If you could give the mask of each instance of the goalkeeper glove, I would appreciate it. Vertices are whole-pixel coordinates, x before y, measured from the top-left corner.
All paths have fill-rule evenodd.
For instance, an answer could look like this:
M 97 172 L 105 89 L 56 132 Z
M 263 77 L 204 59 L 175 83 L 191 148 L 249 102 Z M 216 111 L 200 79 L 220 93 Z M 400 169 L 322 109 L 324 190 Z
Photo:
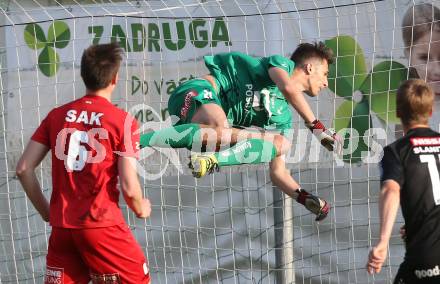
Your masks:
M 312 132 L 320 141 L 321 145 L 325 147 L 328 151 L 332 151 L 339 155 L 342 153 L 343 144 L 343 140 L 342 139 L 338 134 L 333 131 L 326 129 L 322 122 L 316 119 L 316 120 L 311 123 L 306 123 L 306 125 Z
M 298 195 L 296 201 L 304 205 L 306 209 L 315 214 L 316 216 L 315 220 L 320 221 L 324 219 L 328 214 L 330 210 L 330 205 L 325 200 L 314 195 L 309 193 L 306 191 L 302 189 L 298 189 L 297 191 Z

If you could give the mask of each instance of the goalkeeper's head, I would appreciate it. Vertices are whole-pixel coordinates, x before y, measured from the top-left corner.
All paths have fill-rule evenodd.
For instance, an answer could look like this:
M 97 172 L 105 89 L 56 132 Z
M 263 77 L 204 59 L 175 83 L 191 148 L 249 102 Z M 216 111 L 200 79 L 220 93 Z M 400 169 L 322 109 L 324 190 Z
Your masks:
M 301 78 L 297 78 L 302 84 L 304 88 L 304 92 L 310 96 L 316 96 L 321 89 L 328 87 L 328 82 L 329 64 L 332 64 L 333 60 L 333 51 L 322 42 L 313 43 L 300 43 L 290 58 L 295 64 L 295 69 Z
M 430 86 L 424 81 L 420 79 L 411 79 L 403 82 L 397 91 L 396 104 L 397 117 L 401 119 L 402 124 L 407 128 L 411 128 L 417 125 L 420 126 L 427 126 L 432 113 L 434 98 L 434 93 Z
M 118 71 L 122 60 L 123 50 L 115 43 L 108 44 L 93 45 L 87 48 L 83 53 L 81 61 L 81 76 L 87 89 L 91 91 L 97 91 L 109 87 L 111 84 L 116 85 L 118 75 Z

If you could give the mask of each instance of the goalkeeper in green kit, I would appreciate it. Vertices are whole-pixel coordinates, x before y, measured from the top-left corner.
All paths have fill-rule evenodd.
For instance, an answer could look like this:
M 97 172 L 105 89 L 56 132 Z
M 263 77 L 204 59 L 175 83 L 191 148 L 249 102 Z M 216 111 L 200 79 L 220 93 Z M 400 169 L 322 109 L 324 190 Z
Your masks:
M 326 149 L 337 152 L 343 150 L 340 138 L 334 133 L 328 130 L 324 126 L 315 116 L 305 98 L 303 93 L 312 96 L 317 96 L 320 90 L 328 86 L 328 65 L 332 63 L 332 51 L 321 42 L 313 44 L 307 43 L 300 44 L 289 59 L 278 55 L 259 58 L 246 55 L 238 52 L 224 53 L 204 57 L 205 64 L 210 71 L 209 75 L 188 81 L 179 86 L 171 95 L 168 102 L 169 115 L 176 115 L 180 119 L 173 127 L 141 135 L 140 143 L 142 147 L 165 147 L 194 149 L 193 145 L 216 145 L 216 151 L 212 153 L 192 154 L 189 165 L 195 177 L 201 177 L 223 166 L 270 162 L 270 174 L 273 184 L 303 205 L 316 216 L 317 221 L 324 219 L 328 214 L 330 207 L 326 201 L 305 191 L 293 178 L 286 168 L 285 155 L 290 149 L 291 143 L 282 135 L 291 129 L 292 117 L 289 104 L 295 109 L 304 120 L 307 126 L 318 138 Z M 257 132 L 240 129 L 254 126 L 268 131 Z M 230 144 L 230 148 L 219 150 L 219 145 Z

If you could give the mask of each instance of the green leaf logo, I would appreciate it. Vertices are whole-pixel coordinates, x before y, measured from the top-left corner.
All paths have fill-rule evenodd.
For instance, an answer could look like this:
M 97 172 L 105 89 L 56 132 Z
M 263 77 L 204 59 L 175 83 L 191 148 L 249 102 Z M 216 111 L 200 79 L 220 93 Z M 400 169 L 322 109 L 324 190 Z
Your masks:
M 398 123 L 399 121 L 396 116 L 396 107 L 395 103 L 396 91 L 401 82 L 407 79 L 407 68 L 398 62 L 390 61 L 383 61 L 374 66 L 368 74 L 363 51 L 353 38 L 349 36 L 338 36 L 326 41 L 326 45 L 331 48 L 336 56 L 336 63 L 330 66 L 329 75 L 329 87 L 336 95 L 345 99 L 345 100 L 336 111 L 334 121 L 334 126 L 336 131 L 343 129 L 356 129 L 358 133 L 359 137 L 355 137 L 351 131 L 346 131 L 344 136 L 345 140 L 345 148 L 348 146 L 352 138 L 358 140 L 358 147 L 350 154 L 344 155 L 343 159 L 347 162 L 358 162 L 362 160 L 361 153 L 364 151 L 368 151 L 368 147 L 363 139 L 366 131 L 372 126 L 371 115 L 375 114 L 384 124 L 391 123 Z
M 61 21 L 54 21 L 48 29 L 47 38 L 42 28 L 37 24 L 29 24 L 25 27 L 24 34 L 24 39 L 29 48 L 36 50 L 42 50 L 38 58 L 38 66 L 41 72 L 48 77 L 54 76 L 58 70 L 60 59 L 58 53 L 54 50 L 65 48 L 68 44 L 70 40 L 70 30 L 67 24 Z

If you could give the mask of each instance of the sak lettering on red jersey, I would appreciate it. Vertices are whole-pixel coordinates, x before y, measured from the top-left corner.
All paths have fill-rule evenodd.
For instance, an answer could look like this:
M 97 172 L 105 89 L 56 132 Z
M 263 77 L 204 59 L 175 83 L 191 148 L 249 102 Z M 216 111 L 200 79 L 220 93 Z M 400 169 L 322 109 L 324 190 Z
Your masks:
M 86 111 L 81 111 L 79 115 L 77 115 L 77 111 L 75 110 L 68 110 L 66 114 L 65 120 L 68 122 L 84 123 L 84 124 L 101 126 L 100 118 L 104 115 L 101 113 L 91 112 L 90 114 Z

